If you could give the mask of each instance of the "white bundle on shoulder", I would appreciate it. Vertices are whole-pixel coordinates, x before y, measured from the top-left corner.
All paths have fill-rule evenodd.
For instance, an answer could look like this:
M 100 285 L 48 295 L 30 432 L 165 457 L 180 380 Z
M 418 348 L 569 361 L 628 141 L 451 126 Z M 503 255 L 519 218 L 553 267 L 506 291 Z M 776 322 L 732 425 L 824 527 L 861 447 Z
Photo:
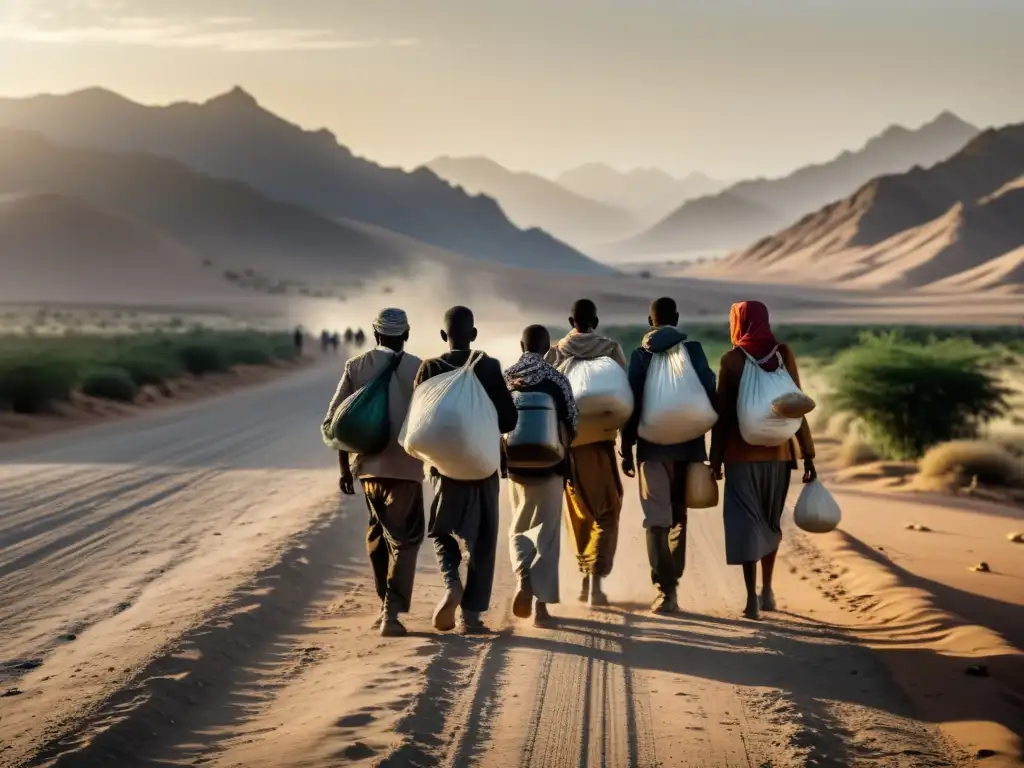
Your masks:
M 689 441 L 705 435 L 718 420 L 718 415 L 694 367 L 683 342 L 666 352 L 653 354 L 645 382 L 641 418 L 638 430 L 639 436 L 650 443 L 665 445 L 672 445 Z
M 795 436 L 802 423 L 802 418 L 788 418 L 777 413 L 775 403 L 778 399 L 801 391 L 785 367 L 780 354 L 776 349 L 774 353 L 778 360 L 778 369 L 766 372 L 745 350 L 746 359 L 740 383 L 737 404 L 737 417 L 739 430 L 744 441 L 751 446 L 775 447 L 782 445 Z
M 626 373 L 618 363 L 609 357 L 599 357 L 591 359 L 569 358 L 558 367 L 569 381 L 581 419 L 598 420 L 608 428 L 617 429 L 627 421 L 632 412 L 634 400 Z
M 408 454 L 436 468 L 441 475 L 452 479 L 468 481 L 487 479 L 500 469 L 501 436 L 496 409 L 474 370 L 476 365 L 483 357 L 483 353 L 472 353 L 464 365 L 456 370 L 435 376 L 420 384 L 414 391 L 407 416 L 399 436 L 399 442 Z

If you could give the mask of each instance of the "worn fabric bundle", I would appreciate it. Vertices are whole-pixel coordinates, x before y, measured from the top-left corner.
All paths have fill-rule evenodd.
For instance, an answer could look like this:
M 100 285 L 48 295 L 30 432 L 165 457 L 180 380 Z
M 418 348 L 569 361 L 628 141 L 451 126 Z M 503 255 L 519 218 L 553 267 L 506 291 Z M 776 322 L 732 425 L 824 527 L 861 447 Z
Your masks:
M 782 445 L 795 436 L 802 423 L 802 418 L 788 418 L 775 412 L 774 403 L 785 396 L 801 392 L 785 368 L 780 354 L 777 350 L 773 352 L 778 366 L 772 371 L 765 371 L 761 363 L 744 350 L 746 360 L 740 383 L 737 404 L 737 417 L 740 434 L 746 443 L 753 446 L 774 447 Z
M 558 367 L 570 382 L 580 416 L 580 429 L 573 446 L 605 439 L 604 435 L 612 434 L 626 423 L 632 412 L 634 400 L 626 373 L 617 362 L 607 356 L 591 359 L 570 358 Z
M 474 371 L 475 366 L 483 357 L 483 353 L 473 353 L 461 368 L 430 378 L 415 388 L 407 417 L 399 437 L 399 442 L 407 453 L 436 468 L 441 475 L 455 480 L 472 481 L 485 479 L 495 474 L 500 468 L 501 437 L 496 409 Z
M 325 443 L 331 448 L 361 455 L 369 455 L 381 452 L 388 446 L 391 436 L 391 425 L 389 415 L 389 394 L 391 378 L 403 359 L 401 354 L 395 354 L 392 361 L 369 382 L 344 400 L 324 422 L 321 431 Z
M 507 464 L 510 469 L 547 468 L 554 467 L 564 459 L 565 453 L 554 399 L 549 394 L 542 392 L 513 392 L 512 396 L 519 414 L 517 425 L 513 431 L 503 437 Z
M 662 445 L 674 445 L 695 439 L 707 433 L 718 420 L 718 415 L 693 365 L 683 342 L 674 346 L 670 351 L 653 354 L 644 386 L 642 412 L 638 432 L 639 436 L 649 442 Z
M 710 466 L 702 462 L 687 463 L 685 481 L 685 503 L 687 508 L 694 509 L 714 508 L 719 504 L 719 488 Z
M 794 511 L 794 521 L 799 528 L 810 533 L 826 533 L 836 529 L 841 521 L 841 510 L 833 496 L 817 479 L 805 485 L 797 501 Z

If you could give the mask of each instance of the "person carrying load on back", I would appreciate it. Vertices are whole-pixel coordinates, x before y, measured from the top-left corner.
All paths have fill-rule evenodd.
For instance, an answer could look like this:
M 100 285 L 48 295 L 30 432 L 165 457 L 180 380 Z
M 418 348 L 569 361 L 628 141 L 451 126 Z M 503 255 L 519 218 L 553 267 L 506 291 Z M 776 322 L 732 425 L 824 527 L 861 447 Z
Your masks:
M 569 380 L 543 358 L 550 347 L 550 334 L 543 325 L 531 325 L 524 330 L 521 341 L 522 357 L 505 371 L 504 377 L 519 410 L 519 422 L 514 432 L 505 436 L 505 454 L 513 517 L 510 529 L 510 552 L 513 568 L 519 580 L 518 590 L 513 601 L 513 614 L 520 618 L 529 618 L 536 598 L 535 625 L 543 625 L 551 619 L 546 606 L 560 601 L 558 575 L 562 503 L 567 467 L 567 450 L 578 429 L 579 416 Z
M 546 359 L 570 380 L 580 413 L 580 427 L 569 453 L 569 472 L 565 494 L 574 545 L 583 579 L 579 599 L 596 606 L 608 605 L 608 600 L 602 588 L 602 581 L 612 570 L 617 543 L 619 522 L 623 500 L 623 489 L 615 453 L 616 434 L 632 412 L 632 396 L 625 373 L 626 361 L 620 344 L 595 332 L 599 321 L 594 301 L 581 299 L 574 303 L 569 322 L 573 329 L 549 350 Z
M 455 459 L 446 460 L 443 468 L 427 460 L 434 495 L 429 513 L 428 536 L 432 538 L 446 593 L 433 612 L 433 625 L 440 632 L 456 628 L 456 611 L 461 608 L 461 631 L 468 634 L 489 632 L 480 615 L 488 610 L 493 585 L 499 518 L 500 435 L 515 430 L 519 414 L 504 380 L 499 361 L 470 348 L 477 337 L 473 312 L 464 306 L 455 306 L 446 311 L 441 338 L 449 344 L 450 352 L 423 362 L 414 380 L 417 391 L 405 431 L 406 448 L 426 442 L 417 436 L 431 431 L 431 424 L 413 424 L 414 414 L 420 422 L 427 422 L 445 408 L 447 417 L 458 421 L 436 432 L 442 444 L 437 450 Z M 448 379 L 436 391 L 428 386 L 433 378 L 447 375 L 452 382 L 460 369 L 474 375 L 480 386 L 463 387 L 455 393 L 484 398 L 483 406 L 474 399 L 465 403 L 443 403 Z M 460 579 L 459 569 L 462 559 L 459 541 L 464 542 L 469 559 L 465 586 Z M 476 440 L 485 439 L 482 448 L 472 448 L 472 455 L 459 455 Z M 420 406 L 416 398 L 421 388 L 428 393 Z M 492 433 L 486 421 L 497 426 Z M 432 452 L 423 447 L 423 457 Z M 483 466 L 487 476 L 479 477 Z
M 700 342 L 690 340 L 677 327 L 679 317 L 675 301 L 666 297 L 652 301 L 648 321 L 651 327 L 631 356 L 628 375 L 634 398 L 633 414 L 622 430 L 621 454 L 623 471 L 628 475 L 635 473 L 634 446 L 639 467 L 639 488 L 652 580 L 658 593 L 651 609 L 658 613 L 678 612 L 677 587 L 685 569 L 686 555 L 688 476 L 692 464 L 707 472 L 705 436 L 718 418 L 713 405 L 715 398 L 715 379 Z
M 328 412 L 327 420 L 331 421 L 342 404 L 380 376 L 389 376 L 386 394 L 386 430 L 383 450 L 351 456 L 347 450 L 339 450 L 340 488 L 343 494 L 354 495 L 354 476 L 360 480 L 368 508 L 367 550 L 373 571 L 376 589 L 381 602 L 380 633 L 384 636 L 401 636 L 407 633 L 398 616 L 408 612 L 411 604 L 418 551 L 424 537 L 423 467 L 421 461 L 408 455 L 397 440 L 412 398 L 415 378 L 421 363 L 419 358 L 403 350 L 410 333 L 406 313 L 399 308 L 387 308 L 380 311 L 372 325 L 377 348 L 348 360 Z
M 760 302 L 750 301 L 732 305 L 730 317 L 730 332 L 733 348 L 721 357 L 717 389 L 719 419 L 712 430 L 711 467 L 717 479 L 725 478 L 723 507 L 727 564 L 742 566 L 747 596 L 744 616 L 758 620 L 760 610 L 776 611 L 772 580 L 777 551 L 782 539 L 781 520 L 793 470 L 797 468 L 796 442 L 804 462 L 804 484 L 816 479 L 814 445 L 806 417 L 779 413 L 772 398 L 779 392 L 799 393 L 799 375 L 793 351 L 777 340 L 771 329 L 767 307 Z M 759 602 L 756 585 L 758 561 L 762 570 L 762 590 Z

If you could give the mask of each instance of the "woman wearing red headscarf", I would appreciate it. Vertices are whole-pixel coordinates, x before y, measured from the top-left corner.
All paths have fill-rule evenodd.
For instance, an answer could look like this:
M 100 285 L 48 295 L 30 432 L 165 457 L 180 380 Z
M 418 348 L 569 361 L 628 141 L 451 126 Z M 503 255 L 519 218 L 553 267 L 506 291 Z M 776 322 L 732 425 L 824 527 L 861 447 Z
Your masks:
M 727 564 L 742 565 L 747 594 L 744 616 L 759 619 L 760 610 L 772 611 L 776 609 L 772 578 L 776 554 L 781 541 L 781 519 L 790 483 L 791 472 L 797 468 L 797 446 L 804 462 L 804 483 L 816 478 L 814 463 L 814 444 L 805 418 L 794 439 L 776 447 L 753 446 L 744 441 L 739 430 L 737 411 L 739 387 L 748 356 L 765 371 L 774 371 L 782 364 L 799 387 L 799 374 L 794 356 L 787 346 L 778 342 L 771 330 L 767 308 L 760 302 L 749 301 L 733 304 L 730 317 L 730 331 L 733 348 L 721 358 L 717 387 L 719 420 L 713 429 L 710 456 L 711 466 L 718 480 L 725 476 L 724 513 Z M 757 591 L 757 565 L 759 561 L 762 569 L 762 589 L 759 601 Z

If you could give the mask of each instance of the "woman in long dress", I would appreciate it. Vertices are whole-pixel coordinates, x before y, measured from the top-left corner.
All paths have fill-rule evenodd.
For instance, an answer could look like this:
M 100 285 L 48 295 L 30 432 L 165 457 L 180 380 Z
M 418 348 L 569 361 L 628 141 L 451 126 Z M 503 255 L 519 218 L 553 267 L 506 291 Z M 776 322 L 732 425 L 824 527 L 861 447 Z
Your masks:
M 764 370 L 770 372 L 783 366 L 799 387 L 799 372 L 792 351 L 772 334 L 767 307 L 759 302 L 749 301 L 733 304 L 730 316 L 730 331 L 733 348 L 721 358 L 717 389 L 719 419 L 713 429 L 710 462 L 716 477 L 721 480 L 724 466 L 724 519 L 727 564 L 742 566 L 747 595 L 744 616 L 753 619 L 760 619 L 760 612 L 777 610 L 772 580 L 776 555 L 782 538 L 781 519 L 789 489 L 791 472 L 797 468 L 797 447 L 804 464 L 803 483 L 816 479 L 814 443 L 805 417 L 795 438 L 777 447 L 753 446 L 744 441 L 738 426 L 737 405 L 740 383 L 747 360 L 751 359 Z M 759 598 L 757 591 L 757 565 L 761 562 L 762 590 Z

